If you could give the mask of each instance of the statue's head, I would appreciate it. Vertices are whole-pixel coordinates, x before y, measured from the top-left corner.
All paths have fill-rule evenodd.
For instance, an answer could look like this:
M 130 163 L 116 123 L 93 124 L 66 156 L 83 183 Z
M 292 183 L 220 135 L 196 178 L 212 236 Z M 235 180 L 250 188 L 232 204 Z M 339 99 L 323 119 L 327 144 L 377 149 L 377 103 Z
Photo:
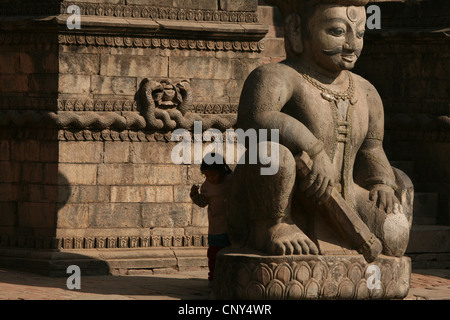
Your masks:
M 280 10 L 284 18 L 285 24 L 285 33 L 286 49 L 288 58 L 299 57 L 310 60 L 323 69 L 333 72 L 352 69 L 360 55 L 363 47 L 363 39 L 365 30 L 366 18 L 365 6 L 370 0 L 266 0 L 266 2 L 276 5 Z

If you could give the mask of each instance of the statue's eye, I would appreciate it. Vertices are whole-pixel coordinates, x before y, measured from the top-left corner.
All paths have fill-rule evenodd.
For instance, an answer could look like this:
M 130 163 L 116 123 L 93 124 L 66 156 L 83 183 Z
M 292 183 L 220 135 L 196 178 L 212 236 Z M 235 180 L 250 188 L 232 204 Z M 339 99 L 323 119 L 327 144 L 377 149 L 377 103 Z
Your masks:
M 362 38 L 364 37 L 365 33 L 365 31 L 361 31 L 357 33 L 357 37 L 361 39 Z
M 327 31 L 332 35 L 338 37 L 343 36 L 345 34 L 345 30 L 342 28 L 331 28 Z

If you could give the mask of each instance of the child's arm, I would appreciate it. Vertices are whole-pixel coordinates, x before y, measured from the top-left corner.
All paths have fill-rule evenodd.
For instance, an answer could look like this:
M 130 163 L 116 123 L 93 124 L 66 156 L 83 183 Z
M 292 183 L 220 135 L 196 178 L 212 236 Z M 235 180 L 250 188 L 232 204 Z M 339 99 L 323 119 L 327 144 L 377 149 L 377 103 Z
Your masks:
M 190 196 L 191 200 L 198 206 L 203 208 L 209 205 L 209 203 L 208 199 L 203 196 L 199 193 L 199 188 L 197 185 L 193 185 L 191 189 Z

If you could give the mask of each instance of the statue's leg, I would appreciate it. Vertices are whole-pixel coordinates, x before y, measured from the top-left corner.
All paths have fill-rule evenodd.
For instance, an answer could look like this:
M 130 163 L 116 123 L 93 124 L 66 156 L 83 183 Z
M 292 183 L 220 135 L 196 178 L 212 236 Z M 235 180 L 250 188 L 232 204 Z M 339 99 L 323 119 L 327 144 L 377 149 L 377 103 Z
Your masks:
M 379 238 L 383 245 L 383 254 L 394 256 L 403 256 L 406 250 L 408 244 L 411 225 L 412 209 L 411 201 L 410 197 L 400 197 L 401 207 L 394 208 L 393 213 L 388 214 L 383 210 L 378 208 L 375 203 L 369 199 L 369 191 L 354 184 L 355 192 L 356 208 L 362 219 L 373 233 Z M 409 191 L 403 188 L 405 185 L 400 181 L 398 181 L 399 189 L 396 194 L 398 198 L 402 194 Z M 402 176 L 396 174 L 397 178 Z
M 263 175 L 260 169 L 271 165 L 255 164 L 241 164 L 236 167 L 228 201 L 228 212 L 229 226 L 232 242 L 235 238 L 241 246 L 245 243 L 246 246 L 268 254 L 282 255 L 287 254 L 318 253 L 317 247 L 292 221 L 290 217 L 291 201 L 296 175 L 296 165 L 292 153 L 284 146 L 278 144 L 278 169 L 274 175 Z M 273 159 L 271 152 L 270 143 L 268 149 L 268 156 Z

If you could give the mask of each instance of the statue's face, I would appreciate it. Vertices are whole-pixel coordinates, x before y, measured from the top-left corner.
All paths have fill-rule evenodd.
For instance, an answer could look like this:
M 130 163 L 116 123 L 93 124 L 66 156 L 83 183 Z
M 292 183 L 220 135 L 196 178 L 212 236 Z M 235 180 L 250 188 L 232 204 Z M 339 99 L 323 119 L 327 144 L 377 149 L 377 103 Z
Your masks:
M 309 39 L 304 39 L 305 53 L 319 66 L 323 69 L 330 72 L 335 72 L 353 69 L 357 60 L 361 53 L 363 46 L 363 39 L 365 30 L 366 18 L 365 8 L 361 7 L 330 5 L 320 5 L 308 22 L 309 32 L 311 36 Z

